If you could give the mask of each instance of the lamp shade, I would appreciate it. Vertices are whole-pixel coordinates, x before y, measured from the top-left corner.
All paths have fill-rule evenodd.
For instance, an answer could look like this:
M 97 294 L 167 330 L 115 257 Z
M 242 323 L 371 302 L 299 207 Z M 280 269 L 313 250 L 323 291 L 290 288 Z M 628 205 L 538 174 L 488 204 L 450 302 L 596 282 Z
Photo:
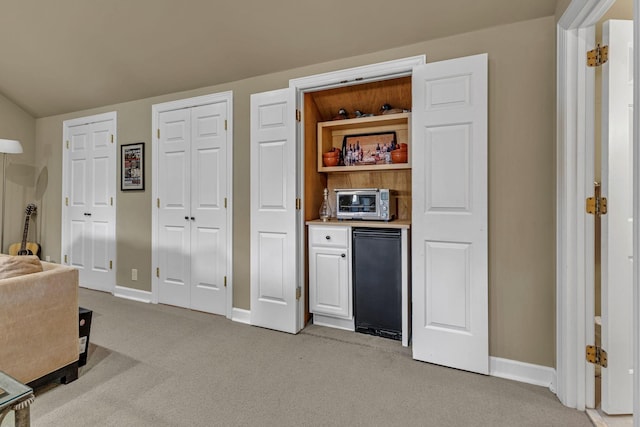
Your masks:
M 0 153 L 4 153 L 15 154 L 23 153 L 23 149 L 21 143 L 16 140 L 4 139 L 0 139 Z

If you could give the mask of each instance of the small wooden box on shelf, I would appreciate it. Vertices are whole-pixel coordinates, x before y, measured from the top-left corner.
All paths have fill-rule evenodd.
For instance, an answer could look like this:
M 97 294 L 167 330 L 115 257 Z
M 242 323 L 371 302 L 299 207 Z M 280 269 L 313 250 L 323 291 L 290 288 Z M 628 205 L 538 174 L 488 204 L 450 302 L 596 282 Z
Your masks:
M 397 143 L 403 143 L 409 145 L 410 113 L 398 113 L 385 115 L 321 122 L 317 124 L 318 132 L 317 140 L 318 150 L 318 172 L 341 172 L 374 170 L 411 169 L 410 159 L 403 163 L 383 163 L 348 166 L 323 166 L 323 154 L 334 148 L 341 149 L 344 136 L 386 132 L 396 132 Z

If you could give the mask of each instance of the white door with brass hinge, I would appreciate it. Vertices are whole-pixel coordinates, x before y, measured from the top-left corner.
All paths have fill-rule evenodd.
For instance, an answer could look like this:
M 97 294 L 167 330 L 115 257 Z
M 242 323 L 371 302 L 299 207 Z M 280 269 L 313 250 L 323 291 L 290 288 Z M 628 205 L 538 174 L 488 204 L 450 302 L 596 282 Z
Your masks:
M 227 285 L 227 267 L 230 262 L 230 252 L 228 248 L 228 185 L 227 178 L 229 170 L 228 153 L 230 142 L 227 124 L 229 107 L 228 101 L 224 99 L 216 102 L 157 112 L 157 196 L 156 200 L 157 218 L 157 241 L 154 245 L 157 261 L 158 302 L 218 314 L 229 315 L 229 291 Z
M 603 45 L 608 45 L 608 60 L 602 66 L 602 194 L 607 200 L 607 213 L 601 216 L 601 312 L 602 320 L 601 339 L 602 347 L 607 353 L 607 367 L 601 367 L 601 406 L 603 411 L 609 414 L 629 414 L 633 412 L 633 339 L 632 332 L 633 310 L 633 206 L 632 202 L 633 156 L 633 21 L 611 20 L 603 24 Z
M 63 175 L 63 200 L 62 249 L 63 263 L 75 267 L 79 270 L 79 282 L 81 286 L 96 290 L 111 292 L 115 289 L 115 238 L 116 208 L 115 204 L 116 192 L 116 146 L 116 113 L 106 113 L 98 115 L 65 121 L 63 125 L 64 164 Z
M 488 333 L 488 240 L 487 111 L 488 57 L 485 54 L 426 64 L 414 68 L 412 83 L 413 99 L 412 122 L 412 245 L 413 355 L 414 359 L 484 374 L 489 374 Z
M 296 176 L 297 172 L 296 155 L 295 102 L 293 88 L 279 90 L 251 95 L 251 130 L 250 143 L 251 197 L 250 215 L 251 221 L 250 239 L 251 291 L 251 324 L 294 334 L 299 331 L 297 289 L 298 256 L 297 249 L 299 236 L 296 231 Z

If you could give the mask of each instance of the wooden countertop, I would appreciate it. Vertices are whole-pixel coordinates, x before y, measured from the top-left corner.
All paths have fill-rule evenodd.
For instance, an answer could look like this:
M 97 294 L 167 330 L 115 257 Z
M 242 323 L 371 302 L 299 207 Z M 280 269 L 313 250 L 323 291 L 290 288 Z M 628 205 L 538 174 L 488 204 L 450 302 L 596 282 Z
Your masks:
M 338 226 L 366 227 L 371 228 L 389 228 L 410 229 L 412 223 L 408 220 L 394 220 L 387 222 L 383 221 L 361 220 L 338 220 L 333 218 L 328 221 L 323 221 L 320 219 L 311 220 L 306 222 L 307 225 L 315 225 Z

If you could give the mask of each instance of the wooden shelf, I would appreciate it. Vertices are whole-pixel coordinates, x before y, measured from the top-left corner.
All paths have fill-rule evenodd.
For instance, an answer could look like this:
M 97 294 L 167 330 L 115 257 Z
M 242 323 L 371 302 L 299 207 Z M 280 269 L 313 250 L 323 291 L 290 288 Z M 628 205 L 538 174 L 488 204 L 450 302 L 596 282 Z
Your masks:
M 318 172 L 349 172 L 373 170 L 411 169 L 411 162 L 394 164 L 376 164 L 366 165 L 325 167 L 323 163 L 322 154 L 335 147 L 341 149 L 344 136 L 359 134 L 374 133 L 389 131 L 396 132 L 397 143 L 407 143 L 410 151 L 409 136 L 409 128 L 411 113 L 400 113 L 396 114 L 382 115 L 368 117 L 339 120 L 318 123 L 317 127 L 318 135 L 317 139 L 318 151 Z

